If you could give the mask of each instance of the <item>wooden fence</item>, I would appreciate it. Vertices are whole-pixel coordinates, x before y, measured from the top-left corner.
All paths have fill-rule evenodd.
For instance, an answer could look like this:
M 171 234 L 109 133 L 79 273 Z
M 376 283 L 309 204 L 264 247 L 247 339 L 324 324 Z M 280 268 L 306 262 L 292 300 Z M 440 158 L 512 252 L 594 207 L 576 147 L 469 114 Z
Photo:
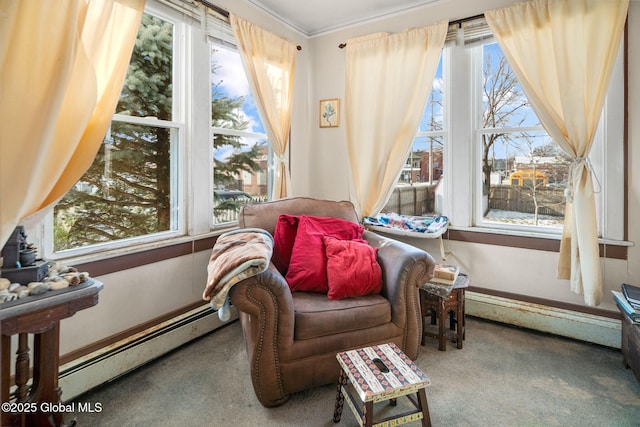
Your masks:
M 404 215 L 428 215 L 434 213 L 434 186 L 423 185 L 396 187 L 382 212 L 394 212 Z M 534 195 L 531 188 L 506 185 L 491 186 L 489 197 L 489 209 L 512 211 L 534 214 L 535 209 Z M 545 187 L 536 189 L 535 198 L 538 203 L 538 214 L 564 217 L 565 202 L 564 189 Z
M 539 188 L 534 191 L 530 188 L 520 186 L 499 185 L 490 187 L 489 202 L 489 208 L 499 210 L 525 212 L 523 213 L 535 213 L 536 200 L 538 205 L 538 214 L 543 215 L 560 216 L 564 216 L 565 202 L 564 189 L 544 187 Z

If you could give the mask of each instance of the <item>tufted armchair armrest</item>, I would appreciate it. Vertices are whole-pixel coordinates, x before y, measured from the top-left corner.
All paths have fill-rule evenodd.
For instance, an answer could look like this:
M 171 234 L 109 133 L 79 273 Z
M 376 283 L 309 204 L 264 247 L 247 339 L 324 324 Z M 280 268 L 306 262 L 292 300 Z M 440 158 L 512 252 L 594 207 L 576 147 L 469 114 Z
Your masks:
M 392 312 L 392 322 L 407 330 L 407 341 L 403 352 L 413 359 L 417 358 L 422 334 L 422 323 L 415 320 L 420 318 L 419 287 L 430 280 L 433 276 L 436 263 L 432 256 L 426 252 L 407 244 L 381 236 L 369 231 L 365 231 L 363 238 L 368 241 L 371 246 L 378 248 L 377 258 L 382 270 L 383 280 L 383 286 L 382 295 L 390 301 Z M 412 335 L 418 339 L 411 339 Z

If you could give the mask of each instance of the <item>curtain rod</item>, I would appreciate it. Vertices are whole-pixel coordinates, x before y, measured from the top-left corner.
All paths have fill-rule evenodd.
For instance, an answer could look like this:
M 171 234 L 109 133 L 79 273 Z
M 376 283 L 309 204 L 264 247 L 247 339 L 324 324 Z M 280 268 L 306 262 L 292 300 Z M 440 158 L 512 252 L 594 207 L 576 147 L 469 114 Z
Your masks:
M 449 21 L 449 26 L 454 25 L 458 25 L 459 29 L 463 23 L 466 22 L 478 19 L 484 18 L 484 14 L 479 14 L 470 17 L 459 19 L 460 20 Z M 348 45 L 346 43 L 342 43 L 337 46 L 341 49 L 342 49 Z
M 205 6 L 206 7 L 211 9 L 220 14 L 226 18 L 229 18 L 229 12 L 226 10 L 209 2 L 206 0 L 196 0 Z M 299 52 L 303 48 L 299 45 L 297 45 L 296 48 Z

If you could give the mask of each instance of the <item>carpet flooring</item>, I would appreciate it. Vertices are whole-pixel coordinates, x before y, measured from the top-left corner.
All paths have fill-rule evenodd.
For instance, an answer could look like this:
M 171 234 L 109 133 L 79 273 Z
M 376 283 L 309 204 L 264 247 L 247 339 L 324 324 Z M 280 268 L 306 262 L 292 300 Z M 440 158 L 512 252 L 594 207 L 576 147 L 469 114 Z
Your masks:
M 620 350 L 590 344 L 474 318 L 468 317 L 463 350 L 450 343 L 445 351 L 438 351 L 436 339 L 428 339 L 416 363 L 433 381 L 426 391 L 433 426 L 527 426 L 640 427 L 640 384 L 631 371 L 624 368 Z M 346 404 L 340 424 L 334 424 L 332 420 L 336 389 L 335 385 L 320 387 L 293 395 L 288 402 L 278 408 L 263 408 L 256 399 L 250 382 L 248 362 L 240 324 L 236 321 L 182 347 L 120 378 L 76 398 L 74 402 L 101 404 L 100 413 L 69 413 L 65 419 L 67 423 L 75 419 L 78 426 L 206 426 L 334 426 L 351 427 L 359 425 Z M 400 398 L 397 407 L 401 410 L 407 399 Z M 376 410 L 385 411 L 390 408 L 376 406 Z

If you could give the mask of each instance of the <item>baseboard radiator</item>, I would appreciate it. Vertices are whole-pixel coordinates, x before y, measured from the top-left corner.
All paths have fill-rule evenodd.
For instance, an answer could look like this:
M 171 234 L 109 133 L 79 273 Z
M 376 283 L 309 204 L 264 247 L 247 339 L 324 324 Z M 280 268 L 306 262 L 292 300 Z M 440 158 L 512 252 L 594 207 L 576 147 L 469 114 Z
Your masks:
M 59 368 L 59 385 L 63 391 L 62 400 L 68 401 L 100 385 L 113 380 L 159 357 L 192 340 L 202 336 L 238 318 L 237 310 L 232 305 L 230 321 L 226 322 L 219 321 L 217 313 L 213 311 L 209 305 L 205 305 L 143 331 L 128 338 L 63 365 Z
M 207 305 L 148 329 L 127 339 L 68 363 L 60 367 L 59 384 L 63 391 L 62 399 L 68 401 L 95 387 L 113 380 L 124 374 L 224 325 L 215 312 Z M 465 309 L 468 315 L 550 333 L 619 349 L 621 345 L 621 326 L 619 320 L 495 296 L 467 291 Z M 238 318 L 236 309 L 232 307 L 232 321 Z
M 474 292 L 467 291 L 465 301 L 465 311 L 468 315 L 514 325 L 610 347 L 621 348 L 621 320 L 527 302 Z

